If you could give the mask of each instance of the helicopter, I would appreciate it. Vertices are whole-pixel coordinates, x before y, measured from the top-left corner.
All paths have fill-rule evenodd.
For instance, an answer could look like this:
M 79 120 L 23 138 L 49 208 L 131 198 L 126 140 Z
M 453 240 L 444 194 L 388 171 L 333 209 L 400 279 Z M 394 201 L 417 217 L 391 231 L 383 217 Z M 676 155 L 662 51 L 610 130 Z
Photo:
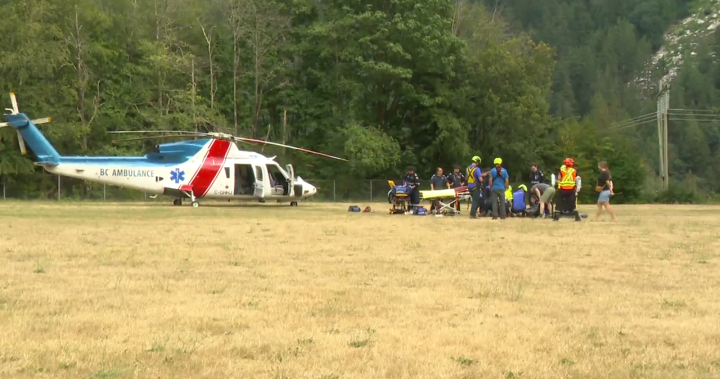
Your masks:
M 190 200 L 192 207 L 199 207 L 198 199 L 216 199 L 267 202 L 265 201 L 289 202 L 291 206 L 297 206 L 299 200 L 305 200 L 317 194 L 317 188 L 300 177 L 295 177 L 293 166 L 289 164 L 283 168 L 274 159 L 252 151 L 239 150 L 235 142 L 280 146 L 347 162 L 346 159 L 298 147 L 256 139 L 240 137 L 222 133 L 210 132 L 164 131 L 176 137 L 204 137 L 206 138 L 154 145 L 154 150 L 142 156 L 132 157 L 108 156 L 61 156 L 35 125 L 52 122 L 51 118 L 46 118 L 31 120 L 26 114 L 19 112 L 16 96 L 10 93 L 13 108 L 5 108 L 7 122 L 0 124 L 0 128 L 9 126 L 17 130 L 21 153 L 27 155 L 26 143 L 35 155 L 34 164 L 53 174 L 144 191 L 155 196 L 162 194 L 174 197 L 173 205 L 180 206 L 185 198 Z M 157 133 L 161 131 L 117 131 L 109 133 Z

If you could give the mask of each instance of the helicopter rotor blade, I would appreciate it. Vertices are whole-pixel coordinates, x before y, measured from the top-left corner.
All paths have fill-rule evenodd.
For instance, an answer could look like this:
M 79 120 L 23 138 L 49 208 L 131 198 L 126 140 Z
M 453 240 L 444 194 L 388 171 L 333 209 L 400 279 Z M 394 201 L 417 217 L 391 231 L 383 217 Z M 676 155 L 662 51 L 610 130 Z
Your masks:
M 178 137 L 189 137 L 206 136 L 221 139 L 230 139 L 238 142 L 242 142 L 251 144 L 270 145 L 297 150 L 303 152 L 317 155 L 346 162 L 349 162 L 349 160 L 320 152 L 303 148 L 274 142 L 251 138 L 237 137 L 228 134 L 213 132 L 199 132 L 185 131 L 169 130 L 165 131 L 159 130 L 141 130 L 137 131 L 109 131 L 108 134 L 118 134 L 151 133 L 160 134 L 162 135 L 131 138 L 113 141 L 113 144 L 126 141 L 135 141 L 151 139 Z M 169 133 L 163 136 L 162 133 Z
M 15 93 L 11 92 L 10 94 L 12 106 L 12 110 L 13 114 L 18 114 L 19 112 L 18 104 Z
M 205 134 L 207 133 L 190 131 L 168 130 L 139 130 L 137 131 L 109 131 L 106 133 L 111 134 L 119 134 L 154 133 L 162 133 L 183 134 Z
M 249 142 L 263 144 L 272 145 L 287 148 L 293 149 L 304 152 L 319 155 L 325 157 L 347 162 L 349 161 L 346 159 L 319 152 L 294 146 L 277 143 L 268 141 L 249 138 L 239 137 L 234 137 L 236 141 Z
M 113 144 L 117 144 L 122 142 L 131 141 L 149 140 L 156 139 L 173 138 L 190 137 L 194 137 L 198 136 L 194 134 L 190 134 L 184 135 L 178 134 L 176 135 L 170 135 L 150 136 L 140 137 L 120 139 L 121 140 L 113 140 L 112 142 Z

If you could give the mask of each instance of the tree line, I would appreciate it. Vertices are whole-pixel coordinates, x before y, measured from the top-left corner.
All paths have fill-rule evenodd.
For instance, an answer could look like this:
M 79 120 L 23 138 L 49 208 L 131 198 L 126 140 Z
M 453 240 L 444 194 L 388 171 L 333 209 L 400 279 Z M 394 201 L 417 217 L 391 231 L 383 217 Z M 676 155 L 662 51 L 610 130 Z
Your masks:
M 487 166 L 500 155 L 516 181 L 526 181 L 530 164 L 537 163 L 550 172 L 566 157 L 575 157 L 585 181 L 594 181 L 597 161 L 608 160 L 623 201 L 696 200 L 720 188 L 720 124 L 682 121 L 671 124 L 671 175 L 676 193 L 661 193 L 658 184 L 657 132 L 655 127 L 613 128 L 614 122 L 655 111 L 654 84 L 667 68 L 648 70 L 650 55 L 662 46 L 664 30 L 692 12 L 693 3 L 665 0 L 392 0 L 12 0 L 0 6 L 6 17 L 0 28 L 5 37 L 0 56 L 0 82 L 4 92 L 16 92 L 22 110 L 32 117 L 53 116 L 54 122 L 42 130 L 61 153 L 69 155 L 137 155 L 166 140 L 118 141 L 108 130 L 165 130 L 220 131 L 300 146 L 350 158 L 349 164 L 267 147 L 262 151 L 294 164 L 299 175 L 320 179 L 397 178 L 411 164 L 428 179 L 437 166 L 467 165 L 471 156 L 480 155 Z M 714 58 L 720 38 L 711 37 L 701 43 L 696 56 L 686 60 L 673 84 L 672 107 L 712 108 L 720 86 L 720 67 Z M 41 174 L 19 151 L 14 131 L 0 129 L 0 173 L 31 198 L 45 196 L 55 179 Z M 78 193 L 98 191 L 93 184 L 74 182 Z

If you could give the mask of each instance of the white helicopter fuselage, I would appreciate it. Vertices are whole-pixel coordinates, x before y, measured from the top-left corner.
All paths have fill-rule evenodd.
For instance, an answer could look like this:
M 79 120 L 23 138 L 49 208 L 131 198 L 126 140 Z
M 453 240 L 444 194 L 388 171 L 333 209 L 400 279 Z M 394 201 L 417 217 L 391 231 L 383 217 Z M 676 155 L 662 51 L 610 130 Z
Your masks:
M 143 157 L 61 157 L 56 164 L 37 163 L 53 174 L 133 189 L 153 194 L 163 194 L 182 197 L 219 199 L 295 201 L 313 196 L 318 192 L 315 187 L 295 176 L 291 164 L 284 170 L 275 160 L 254 152 L 239 150 L 233 142 L 215 139 L 199 140 L 157 145 L 155 152 L 147 154 Z

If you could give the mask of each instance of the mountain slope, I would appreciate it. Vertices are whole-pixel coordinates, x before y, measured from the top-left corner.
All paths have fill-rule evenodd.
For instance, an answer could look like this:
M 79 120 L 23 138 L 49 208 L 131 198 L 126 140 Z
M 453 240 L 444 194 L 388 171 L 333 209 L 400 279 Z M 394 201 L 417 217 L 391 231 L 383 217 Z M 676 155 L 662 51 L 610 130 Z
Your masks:
M 671 28 L 665 35 L 663 46 L 654 54 L 651 61 L 653 68 L 664 70 L 664 80 L 672 80 L 677 74 L 678 69 L 686 56 L 696 56 L 696 48 L 701 40 L 710 36 L 720 25 L 720 0 L 699 0 L 691 6 L 694 10 L 693 14 Z

